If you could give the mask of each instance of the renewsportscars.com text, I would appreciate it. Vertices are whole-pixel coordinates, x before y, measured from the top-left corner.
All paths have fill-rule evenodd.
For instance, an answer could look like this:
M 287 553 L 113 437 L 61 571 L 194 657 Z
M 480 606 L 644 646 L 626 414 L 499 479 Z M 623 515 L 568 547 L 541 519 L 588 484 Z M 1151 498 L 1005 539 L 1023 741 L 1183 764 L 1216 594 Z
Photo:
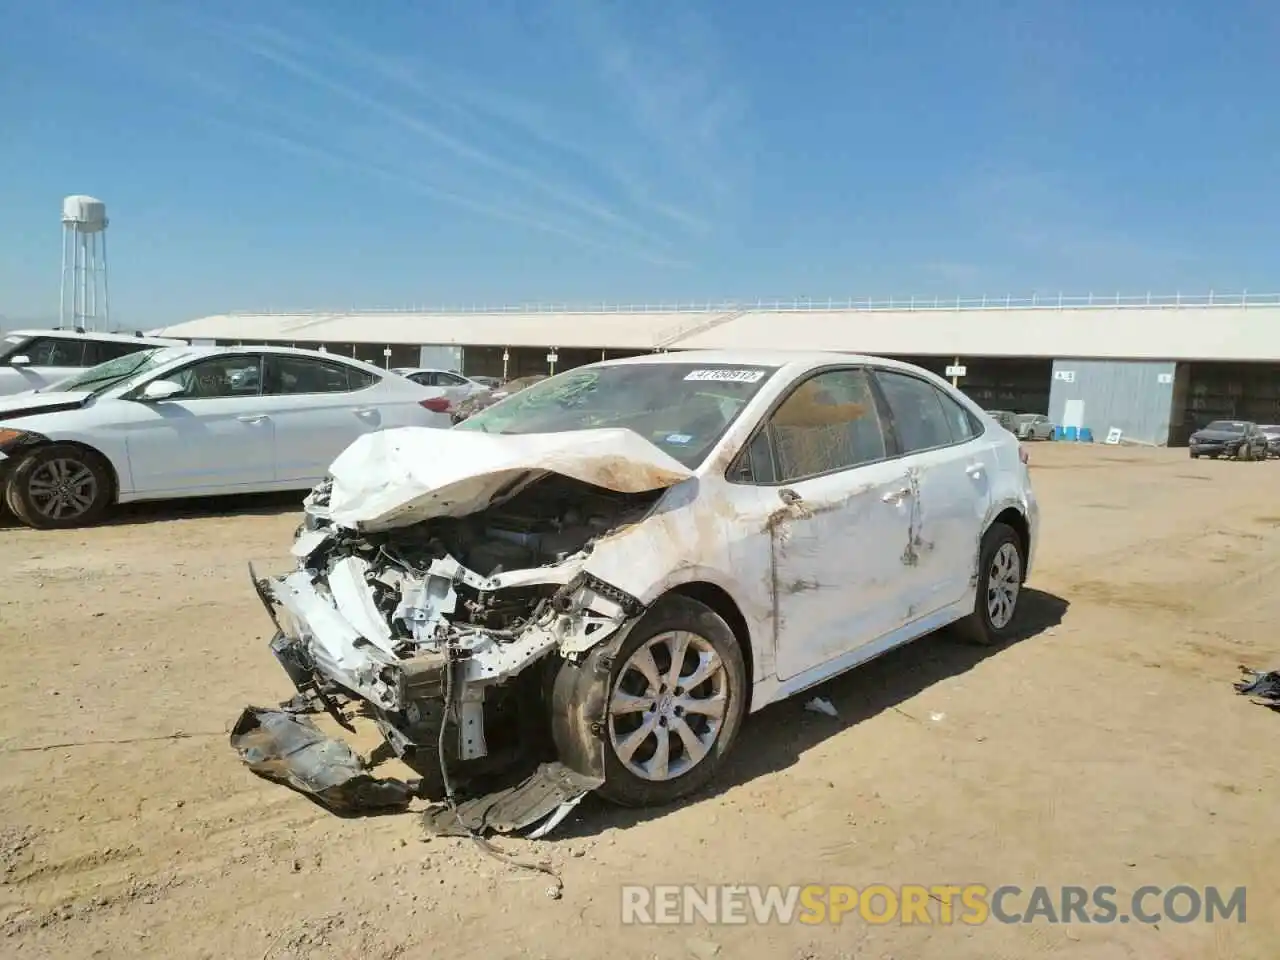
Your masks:
M 983 885 L 874 885 L 859 888 L 848 885 L 763 886 L 755 885 L 693 885 L 623 886 L 621 892 L 621 919 L 624 924 L 838 924 L 851 921 L 872 924 L 1035 924 L 1189 923 L 1246 922 L 1246 889 L 1179 885 L 1165 888 L 1148 884 L 1122 894 L 1116 887 Z

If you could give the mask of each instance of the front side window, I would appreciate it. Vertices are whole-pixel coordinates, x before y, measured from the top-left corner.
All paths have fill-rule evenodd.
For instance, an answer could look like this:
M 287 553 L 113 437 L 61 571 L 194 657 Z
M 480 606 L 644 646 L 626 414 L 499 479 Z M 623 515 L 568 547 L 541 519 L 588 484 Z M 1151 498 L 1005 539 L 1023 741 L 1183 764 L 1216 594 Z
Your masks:
M 666 361 L 593 366 L 574 369 L 532 384 L 461 422 L 452 429 L 511 434 L 552 433 L 602 428 L 625 428 L 633 430 L 690 469 L 699 465 L 777 368 L 772 366 L 712 364 Z
M 773 413 L 765 428 L 770 440 L 771 461 L 764 460 L 765 450 L 753 443 L 750 452 L 752 464 L 767 462 L 773 473 L 772 481 L 760 476 L 753 478 L 759 483 L 794 481 L 885 459 L 887 452 L 885 433 L 878 414 L 868 375 L 862 368 L 822 372 L 801 383 Z
M 450 373 L 440 373 L 438 376 L 438 384 L 444 386 L 457 386 L 467 384 L 467 379 Z
M 199 361 L 177 371 L 164 375 L 162 379 L 177 383 L 183 387 L 183 392 L 172 399 L 209 399 L 235 397 L 251 397 L 259 395 L 261 383 L 260 369 L 261 357 L 245 355 L 220 355 Z
M 340 363 L 290 355 L 273 355 L 268 358 L 268 381 L 266 393 L 274 395 L 336 393 L 356 391 L 371 386 L 376 380 L 373 374 L 355 367 Z

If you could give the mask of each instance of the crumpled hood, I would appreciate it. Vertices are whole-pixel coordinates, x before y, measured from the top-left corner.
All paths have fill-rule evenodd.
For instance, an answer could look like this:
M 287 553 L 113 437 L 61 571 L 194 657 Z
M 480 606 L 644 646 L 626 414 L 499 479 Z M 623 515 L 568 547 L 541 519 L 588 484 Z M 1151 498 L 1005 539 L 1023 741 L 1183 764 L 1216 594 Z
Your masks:
M 40 393 L 29 391 L 23 393 L 0 397 L 0 424 L 24 416 L 51 413 L 83 407 L 92 395 L 88 391 L 74 392 L 58 392 Z
M 693 476 L 690 470 L 630 429 L 610 428 L 543 434 L 503 435 L 468 430 L 404 427 L 362 435 L 334 461 L 329 471 L 333 479 L 326 515 L 337 525 L 371 532 L 409 525 L 434 517 L 461 517 L 500 502 L 547 473 L 556 473 L 617 492 L 638 493 L 671 487 Z

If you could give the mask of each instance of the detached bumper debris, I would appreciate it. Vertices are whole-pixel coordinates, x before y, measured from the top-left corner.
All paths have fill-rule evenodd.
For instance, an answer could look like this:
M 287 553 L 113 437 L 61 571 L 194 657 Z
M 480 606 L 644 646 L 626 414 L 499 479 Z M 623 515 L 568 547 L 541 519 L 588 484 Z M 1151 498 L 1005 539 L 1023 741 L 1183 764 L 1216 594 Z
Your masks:
M 1245 676 L 1234 684 L 1238 693 L 1252 697 L 1255 703 L 1280 711 L 1280 670 L 1260 672 L 1242 666 L 1240 669 Z
M 485 835 L 491 832 L 510 834 L 523 830 L 541 821 L 541 825 L 527 835 L 529 839 L 539 839 L 557 826 L 587 794 L 603 783 L 601 779 L 580 774 L 559 763 L 545 763 L 531 776 L 517 786 L 462 802 L 454 808 L 436 807 L 423 812 L 423 825 L 429 832 L 441 836 Z
M 313 799 L 333 812 L 346 815 L 366 813 L 404 811 L 417 793 L 417 782 L 371 776 L 363 763 L 347 744 L 325 736 L 308 718 L 277 709 L 247 707 L 229 734 L 231 745 L 253 772 L 266 779 L 283 784 Z

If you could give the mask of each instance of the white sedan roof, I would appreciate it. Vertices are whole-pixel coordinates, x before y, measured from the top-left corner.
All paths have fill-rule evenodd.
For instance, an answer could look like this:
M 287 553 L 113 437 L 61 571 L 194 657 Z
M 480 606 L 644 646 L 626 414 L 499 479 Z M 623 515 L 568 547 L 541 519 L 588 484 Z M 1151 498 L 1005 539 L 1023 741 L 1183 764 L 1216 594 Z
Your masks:
M 812 351 L 746 350 L 692 350 L 650 354 L 595 362 L 592 366 L 603 366 L 664 363 L 701 363 L 719 365 L 759 365 L 805 369 L 832 364 L 874 364 L 890 368 L 917 369 L 911 364 L 883 357 L 839 352 Z
M 50 337 L 69 340 L 89 340 L 100 342 L 140 343 L 151 346 L 181 346 L 187 342 L 179 339 L 147 336 L 139 336 L 122 333 L 90 332 L 62 329 L 21 329 L 6 332 L 5 337 Z

